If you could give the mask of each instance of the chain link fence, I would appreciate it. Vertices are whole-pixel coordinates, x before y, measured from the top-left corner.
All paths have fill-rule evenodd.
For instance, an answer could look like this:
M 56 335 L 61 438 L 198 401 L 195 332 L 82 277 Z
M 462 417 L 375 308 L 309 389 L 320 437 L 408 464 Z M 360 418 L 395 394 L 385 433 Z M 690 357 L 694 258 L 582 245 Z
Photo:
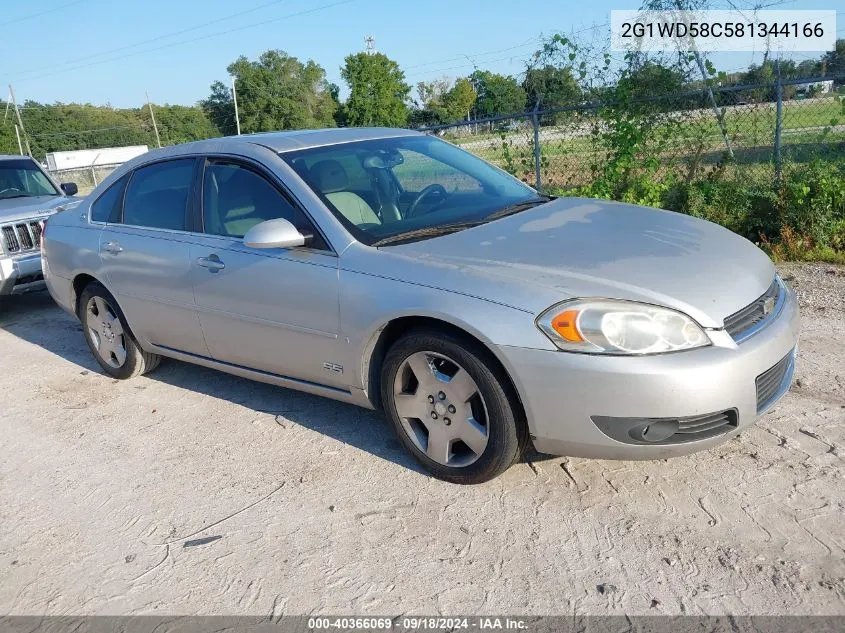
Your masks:
M 495 164 L 540 189 L 550 191 L 583 187 L 600 180 L 613 181 L 643 177 L 656 181 L 670 177 L 690 181 L 715 177 L 716 172 L 772 185 L 779 181 L 784 166 L 819 160 L 845 161 L 845 98 L 839 91 L 845 76 L 771 82 L 767 84 L 714 87 L 638 100 L 596 102 L 426 128 L 427 132 L 441 136 Z

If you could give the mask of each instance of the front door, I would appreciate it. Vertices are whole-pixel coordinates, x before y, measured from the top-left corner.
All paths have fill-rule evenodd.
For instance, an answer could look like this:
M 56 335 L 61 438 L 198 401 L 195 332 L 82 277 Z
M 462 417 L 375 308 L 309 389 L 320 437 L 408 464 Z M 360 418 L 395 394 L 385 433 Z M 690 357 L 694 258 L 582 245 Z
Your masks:
M 202 187 L 202 236 L 196 236 L 190 250 L 194 294 L 201 324 L 210 354 L 216 360 L 285 377 L 331 386 L 344 386 L 342 369 L 336 364 L 339 357 L 338 261 L 304 213 L 256 166 L 225 159 L 206 162 Z M 315 237 L 309 248 L 279 249 L 252 249 L 243 244 L 243 236 L 253 226 L 263 221 L 281 217 L 287 219 L 304 232 L 312 233 Z

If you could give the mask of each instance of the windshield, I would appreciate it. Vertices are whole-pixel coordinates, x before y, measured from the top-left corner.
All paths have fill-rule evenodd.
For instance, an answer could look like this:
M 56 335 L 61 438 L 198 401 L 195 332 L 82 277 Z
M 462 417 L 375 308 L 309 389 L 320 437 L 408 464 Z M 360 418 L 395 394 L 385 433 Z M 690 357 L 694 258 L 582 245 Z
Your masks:
M 42 171 L 31 159 L 22 159 L 4 160 L 0 161 L 0 199 L 27 197 L 61 195 Z
M 489 216 L 513 208 L 518 211 L 518 205 L 539 200 L 534 190 L 482 160 L 446 142 L 427 136 L 408 136 L 363 141 L 282 153 L 282 157 L 320 197 L 358 240 L 368 245 L 402 241 L 402 236 L 408 234 L 408 241 L 424 238 L 489 220 Z

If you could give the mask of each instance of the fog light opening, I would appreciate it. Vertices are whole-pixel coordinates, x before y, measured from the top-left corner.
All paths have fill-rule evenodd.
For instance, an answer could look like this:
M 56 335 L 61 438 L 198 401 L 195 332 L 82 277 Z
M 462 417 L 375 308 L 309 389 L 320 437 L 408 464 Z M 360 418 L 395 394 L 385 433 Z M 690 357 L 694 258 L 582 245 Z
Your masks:
M 667 439 L 673 435 L 678 431 L 679 425 L 678 421 L 662 420 L 641 426 L 636 427 L 630 431 L 631 437 L 639 441 L 652 442 L 661 442 Z

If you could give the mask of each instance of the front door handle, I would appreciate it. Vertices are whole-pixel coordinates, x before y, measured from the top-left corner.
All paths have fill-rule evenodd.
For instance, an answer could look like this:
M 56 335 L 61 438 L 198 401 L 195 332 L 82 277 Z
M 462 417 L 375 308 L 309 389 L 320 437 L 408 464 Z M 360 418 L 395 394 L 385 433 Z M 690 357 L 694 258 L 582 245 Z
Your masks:
M 123 251 L 123 248 L 116 241 L 110 241 L 103 245 L 101 251 L 113 254 L 117 254 Z
M 197 265 L 204 268 L 208 268 L 209 272 L 215 273 L 225 268 L 225 264 L 221 261 L 217 255 L 209 255 L 211 256 L 198 258 L 196 261 Z

